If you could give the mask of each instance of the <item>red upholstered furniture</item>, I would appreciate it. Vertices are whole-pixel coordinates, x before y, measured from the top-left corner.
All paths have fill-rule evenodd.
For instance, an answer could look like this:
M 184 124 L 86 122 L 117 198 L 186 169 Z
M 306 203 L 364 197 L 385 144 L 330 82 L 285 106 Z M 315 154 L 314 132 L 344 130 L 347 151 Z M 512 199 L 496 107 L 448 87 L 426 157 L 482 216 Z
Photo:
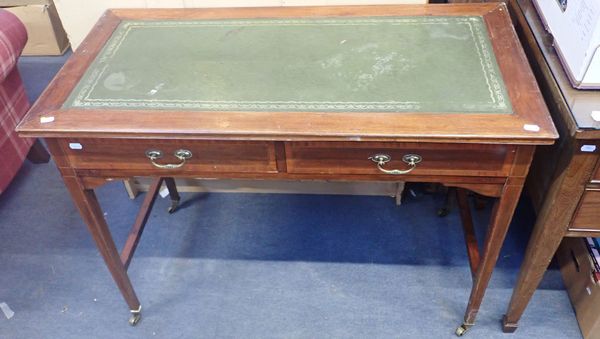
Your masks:
M 16 126 L 30 107 L 17 66 L 17 61 L 27 41 L 27 33 L 23 24 L 10 12 L 0 9 L 0 195 L 20 168 L 36 139 L 20 138 L 15 131 Z M 30 158 L 35 162 L 49 161 L 42 146 L 37 142 L 35 152 L 39 157 Z

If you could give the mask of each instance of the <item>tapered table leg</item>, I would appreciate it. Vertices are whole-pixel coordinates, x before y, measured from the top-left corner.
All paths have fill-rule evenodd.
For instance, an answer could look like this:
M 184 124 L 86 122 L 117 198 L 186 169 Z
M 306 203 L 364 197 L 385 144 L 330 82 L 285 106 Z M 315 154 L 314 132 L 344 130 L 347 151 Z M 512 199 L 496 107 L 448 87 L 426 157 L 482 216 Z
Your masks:
M 130 321 L 130 325 L 135 325 L 139 319 L 141 306 L 126 271 L 125 267 L 121 261 L 119 253 L 116 247 L 100 206 L 93 190 L 85 188 L 79 179 L 74 177 L 63 177 L 66 185 L 72 197 L 74 202 L 89 230 L 113 278 L 122 294 L 130 309 L 132 314 Z
M 538 286 L 550 262 L 565 234 L 579 197 L 583 192 L 583 185 L 576 183 L 577 175 L 573 175 L 573 168 L 569 167 L 553 183 L 546 197 L 545 202 L 538 214 L 535 225 L 526 250 L 524 260 L 521 266 L 518 278 L 506 313 L 502 321 L 503 331 L 509 334 L 517 330 L 518 322 Z M 555 208 L 560 205 L 564 208 Z M 579 171 L 579 166 L 574 167 Z
M 446 192 L 444 206 L 438 209 L 436 214 L 440 217 L 445 217 L 450 214 L 451 211 L 453 206 L 453 199 L 455 195 L 456 188 L 452 187 L 448 187 Z
M 476 272 L 473 278 L 473 285 L 464 318 L 464 323 L 457 329 L 456 334 L 461 335 L 469 328 L 473 326 L 491 276 L 498 257 L 509 226 L 523 187 L 522 183 L 517 185 L 505 185 L 502 195 L 495 203 L 492 213 L 490 224 L 483 247 L 482 255 Z
M 472 274 L 473 276 L 476 274 L 480 260 L 480 255 L 473 222 L 468 198 L 468 194 L 466 190 L 462 188 L 456 188 L 456 196 L 462 223 L 467 251 Z
M 153 206 L 163 181 L 163 178 L 158 178 L 151 184 L 136 218 L 133 226 L 130 231 L 129 235 L 121 252 L 121 260 L 126 270 L 128 269 L 145 227 L 151 212 Z
M 32 145 L 27 155 L 28 160 L 35 164 L 48 163 L 50 160 L 50 155 L 43 145 L 39 139 L 36 139 Z
M 523 313 L 529 301 L 540 283 L 547 268 L 562 240 L 566 231 L 566 226 L 562 232 L 552 232 L 543 225 L 535 227 L 531 237 L 525 254 L 525 258 L 520 270 L 518 279 L 506 314 L 503 319 L 503 331 L 506 333 L 512 333 L 517 329 L 519 320 Z
M 168 190 L 171 201 L 171 205 L 168 210 L 169 213 L 174 213 L 177 209 L 181 198 L 178 192 L 175 180 L 171 177 L 165 177 L 163 179 L 165 183 Z

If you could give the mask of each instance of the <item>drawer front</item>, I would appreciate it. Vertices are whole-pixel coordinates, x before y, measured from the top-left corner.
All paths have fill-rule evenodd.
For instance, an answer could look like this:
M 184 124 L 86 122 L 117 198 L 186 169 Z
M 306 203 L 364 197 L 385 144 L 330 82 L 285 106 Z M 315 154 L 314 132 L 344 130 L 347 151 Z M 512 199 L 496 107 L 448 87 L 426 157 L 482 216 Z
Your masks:
M 198 172 L 202 173 L 249 172 L 268 173 L 277 172 L 274 147 L 273 143 L 257 141 L 209 141 L 187 140 L 149 140 L 127 139 L 72 139 L 64 141 L 62 147 L 67 155 L 72 167 L 79 169 L 117 169 L 140 170 L 153 170 L 165 172 Z M 176 165 L 182 162 L 175 155 L 176 150 L 188 150 L 192 156 L 179 168 L 161 169 L 154 165 L 145 153 L 149 150 L 159 150 L 163 155 L 154 162 L 159 165 L 171 164 Z
M 391 160 L 380 167 L 386 170 L 396 169 L 403 171 L 412 168 L 408 162 L 402 161 L 405 155 L 414 154 L 420 156 L 422 160 L 416 166 L 408 175 L 497 176 L 502 177 L 508 175 L 513 162 L 516 150 L 515 146 L 505 145 L 438 144 L 432 143 L 398 143 L 338 142 L 334 143 L 314 142 L 291 142 L 286 144 L 286 155 L 288 172 L 293 173 L 348 174 L 357 174 L 391 176 L 378 168 L 378 164 L 369 158 L 379 154 L 387 155 Z
M 570 228 L 573 229 L 600 230 L 600 187 L 596 188 L 587 188 L 584 193 L 577 209 Z

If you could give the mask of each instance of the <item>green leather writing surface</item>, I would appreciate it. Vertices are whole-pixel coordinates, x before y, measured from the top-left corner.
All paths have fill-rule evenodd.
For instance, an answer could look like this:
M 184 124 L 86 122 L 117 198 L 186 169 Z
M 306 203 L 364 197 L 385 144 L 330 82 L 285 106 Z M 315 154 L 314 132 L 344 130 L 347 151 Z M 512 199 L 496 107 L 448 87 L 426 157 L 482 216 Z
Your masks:
M 384 17 L 202 20 L 192 21 L 125 21 L 121 23 L 63 106 L 69 108 L 166 109 L 208 111 L 284 111 L 409 112 L 512 113 L 511 105 L 481 17 Z

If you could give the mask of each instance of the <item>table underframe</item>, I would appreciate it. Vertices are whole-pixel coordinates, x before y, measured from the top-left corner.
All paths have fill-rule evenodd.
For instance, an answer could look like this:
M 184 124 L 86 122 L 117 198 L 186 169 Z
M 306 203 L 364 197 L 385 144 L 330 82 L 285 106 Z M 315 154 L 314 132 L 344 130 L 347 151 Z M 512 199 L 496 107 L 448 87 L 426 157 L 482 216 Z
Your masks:
M 387 180 L 396 180 L 440 183 L 448 187 L 456 187 L 457 199 L 464 231 L 473 284 L 462 324 L 457 330 L 457 334 L 461 335 L 474 324 L 478 312 L 523 187 L 535 148 L 533 145 L 520 145 L 517 150 L 509 176 L 504 178 L 424 176 L 410 175 L 405 176 L 383 177 Z M 107 266 L 132 313 L 130 324 L 135 325 L 141 316 L 141 305 L 127 272 L 154 202 L 164 181 L 173 200 L 172 212 L 176 207 L 179 198 L 173 177 L 202 177 L 202 173 L 187 173 L 183 175 L 153 176 L 153 182 L 145 197 L 122 251 L 118 251 L 94 190 L 109 181 L 130 178 L 134 176 L 149 176 L 143 171 L 121 170 L 82 170 L 70 167 L 68 160 L 55 139 L 47 139 L 47 143 L 61 172 L 63 179 Z M 476 239 L 466 189 L 488 196 L 497 198 L 494 203 L 487 233 L 481 251 Z M 283 178 L 302 180 L 353 180 L 352 176 L 294 175 L 282 173 L 254 175 L 254 179 L 279 179 Z M 235 178 L 239 175 L 229 175 L 225 174 L 218 176 L 210 175 L 210 178 Z M 366 175 L 364 181 L 375 181 Z

